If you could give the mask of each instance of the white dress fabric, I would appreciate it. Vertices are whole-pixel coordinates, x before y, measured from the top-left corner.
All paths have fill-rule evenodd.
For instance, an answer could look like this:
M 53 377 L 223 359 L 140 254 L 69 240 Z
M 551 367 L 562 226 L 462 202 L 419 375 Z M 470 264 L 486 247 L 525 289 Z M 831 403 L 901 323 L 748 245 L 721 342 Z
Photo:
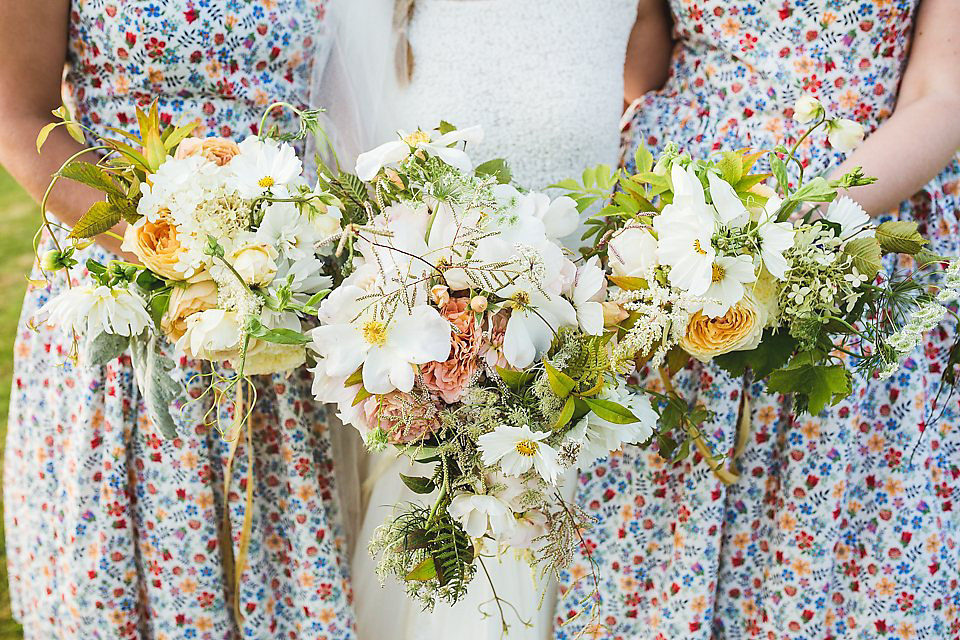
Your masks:
M 539 190 L 562 179 L 579 176 L 584 168 L 601 163 L 616 164 L 619 152 L 619 121 L 622 109 L 624 60 L 628 38 L 636 16 L 637 0 L 418 0 L 407 30 L 414 61 L 414 74 L 398 96 L 392 130 L 432 129 L 443 119 L 461 128 L 478 125 L 484 128 L 485 141 L 467 150 L 476 162 L 506 157 L 518 185 Z M 414 474 L 406 460 L 382 459 L 370 480 L 373 486 L 353 563 L 354 589 L 360 639 L 437 640 L 453 636 L 461 640 L 498 640 L 503 637 L 500 617 L 482 570 L 473 581 L 468 596 L 454 607 L 438 605 L 433 612 L 421 612 L 417 603 L 406 598 L 402 585 L 391 579 L 382 588 L 375 572 L 375 561 L 365 549 L 376 528 L 390 516 L 394 504 L 423 500 L 402 486 L 398 473 Z M 510 604 L 504 605 L 510 640 L 542 640 L 551 636 L 556 587 L 552 579 L 537 581 L 529 565 L 510 554 L 485 562 L 500 597 Z

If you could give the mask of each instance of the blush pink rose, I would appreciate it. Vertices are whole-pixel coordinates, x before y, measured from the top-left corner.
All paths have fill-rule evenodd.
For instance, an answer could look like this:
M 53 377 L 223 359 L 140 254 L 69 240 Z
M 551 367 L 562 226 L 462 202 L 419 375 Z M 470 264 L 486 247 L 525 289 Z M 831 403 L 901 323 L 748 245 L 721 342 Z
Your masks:
M 424 386 L 432 391 L 436 391 L 445 402 L 452 403 L 459 401 L 479 366 L 479 357 L 483 339 L 477 329 L 474 313 L 469 309 L 469 298 L 453 298 L 448 301 L 441 310 L 442 315 L 449 320 L 453 327 L 451 352 L 445 362 L 432 362 L 422 366 L 421 371 Z
M 440 427 L 436 408 L 430 400 L 421 400 L 405 392 L 394 391 L 387 394 L 368 397 L 363 403 L 363 412 L 371 428 L 380 427 L 387 434 L 389 442 L 393 444 L 411 444 L 426 439 Z

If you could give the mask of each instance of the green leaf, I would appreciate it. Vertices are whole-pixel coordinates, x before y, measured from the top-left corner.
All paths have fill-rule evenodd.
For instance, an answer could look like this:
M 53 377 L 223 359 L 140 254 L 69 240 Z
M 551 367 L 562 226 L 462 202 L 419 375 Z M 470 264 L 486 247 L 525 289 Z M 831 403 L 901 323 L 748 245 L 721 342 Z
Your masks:
M 567 398 L 576 386 L 576 382 L 571 377 L 552 366 L 548 361 L 544 360 L 543 362 L 548 377 L 548 381 L 551 389 L 559 398 Z
M 362 384 L 362 367 L 360 367 L 352 374 L 347 378 L 344 384 L 345 387 L 348 388 L 353 386 Z
M 400 473 L 400 477 L 403 483 L 413 492 L 420 495 L 426 495 L 432 493 L 437 487 L 431 478 L 408 476 Z
M 901 253 L 909 255 L 916 255 L 927 243 L 926 239 L 918 232 L 917 222 L 905 221 L 889 221 L 881 223 L 876 230 L 876 239 L 885 253 Z
M 43 126 L 38 134 L 36 141 L 36 149 L 39 154 L 49 135 L 60 123 L 54 122 Z
M 774 154 L 771 154 L 770 159 L 770 164 L 771 170 L 778 183 L 779 186 L 782 193 L 789 193 L 789 183 L 786 166 L 783 160 Z
M 130 337 L 103 332 L 96 336 L 88 336 L 83 345 L 83 362 L 92 366 L 100 366 L 105 365 L 119 357 L 125 352 L 129 345 Z
M 595 398 L 584 398 L 583 400 L 600 419 L 616 424 L 631 424 L 640 421 L 630 410 L 612 401 Z
M 117 186 L 110 177 L 108 173 L 101 168 L 93 164 L 80 161 L 73 161 L 63 167 L 58 171 L 57 175 L 61 177 L 87 185 L 105 193 L 112 193 L 122 197 L 125 195 Z
M 108 202 L 101 201 L 95 203 L 80 219 L 74 226 L 68 237 L 73 238 L 91 238 L 107 231 L 119 223 L 122 218 L 121 212 Z
M 566 179 L 551 185 L 547 188 L 554 189 L 560 189 L 570 191 L 580 191 L 581 186 L 576 180 L 572 179 Z
M 848 241 L 844 248 L 843 252 L 852 258 L 852 263 L 861 274 L 865 275 L 871 280 L 876 277 L 882 267 L 881 247 L 876 238 L 866 237 L 857 237 Z
M 675 346 L 666 354 L 666 363 L 668 372 L 672 375 L 685 368 L 690 360 L 690 355 L 679 346 Z
M 797 355 L 786 368 L 772 372 L 768 380 L 768 390 L 775 393 L 794 394 L 798 397 L 798 406 L 802 409 L 806 408 L 813 415 L 819 414 L 828 404 L 835 405 L 852 392 L 852 375 L 843 365 L 820 365 L 816 357 L 808 352 L 804 352 Z
M 500 378 L 510 387 L 519 392 L 523 390 L 535 378 L 534 372 L 514 371 L 496 366 L 496 370 Z
M 351 406 L 356 406 L 374 395 L 368 391 L 362 386 L 357 393 L 353 401 Z
M 199 122 L 195 122 L 182 126 L 175 129 L 167 136 L 163 140 L 165 148 L 169 151 L 171 151 L 190 135 L 194 129 L 198 126 Z
M 582 177 L 583 187 L 590 188 L 596 185 L 596 168 L 588 168 L 583 171 Z
M 787 331 L 775 332 L 771 329 L 767 329 L 758 347 L 754 350 L 733 352 L 716 357 L 713 362 L 732 375 L 738 377 L 743 376 L 747 368 L 752 369 L 755 379 L 764 379 L 773 371 L 785 365 L 790 359 L 796 347 L 796 342 Z
M 649 172 L 652 170 L 654 163 L 654 155 L 647 149 L 645 145 L 639 144 L 634 155 L 635 166 L 638 173 L 644 173 Z
M 452 132 L 457 130 L 456 126 L 442 119 L 437 128 L 437 130 L 441 135 L 445 135 Z
M 721 174 L 722 179 L 732 185 L 736 185 L 743 178 L 743 165 L 742 156 L 735 152 L 728 151 L 723 153 L 720 161 L 718 161 L 717 166 Z
M 172 288 L 168 288 L 151 296 L 148 303 L 148 310 L 155 325 L 159 331 L 163 316 L 169 308 L 172 292 Z M 145 270 L 143 273 L 147 273 Z
M 148 416 L 155 427 L 168 439 L 176 437 L 177 429 L 172 412 L 174 401 L 183 394 L 182 386 L 170 375 L 175 369 L 175 363 L 164 354 L 161 348 L 161 338 L 155 335 L 148 337 L 142 335 L 130 339 L 131 356 L 137 384 Z
M 560 429 L 567 425 L 570 422 L 574 415 L 577 404 L 575 396 L 568 395 L 563 407 L 556 421 L 553 426 L 554 431 Z
M 406 581 L 410 581 L 425 582 L 437 578 L 437 572 L 433 557 L 427 557 L 404 577 Z
M 477 175 L 488 175 L 495 178 L 499 184 L 509 184 L 512 180 L 512 172 L 506 160 L 500 158 L 490 160 L 480 164 L 474 170 Z
M 645 279 L 636 277 L 627 277 L 609 276 L 608 280 L 624 291 L 642 290 L 650 287 Z
M 285 345 L 304 345 L 310 342 L 310 338 L 302 333 L 291 329 L 283 328 L 270 329 L 258 324 L 251 327 L 250 334 L 253 337 L 271 343 Z

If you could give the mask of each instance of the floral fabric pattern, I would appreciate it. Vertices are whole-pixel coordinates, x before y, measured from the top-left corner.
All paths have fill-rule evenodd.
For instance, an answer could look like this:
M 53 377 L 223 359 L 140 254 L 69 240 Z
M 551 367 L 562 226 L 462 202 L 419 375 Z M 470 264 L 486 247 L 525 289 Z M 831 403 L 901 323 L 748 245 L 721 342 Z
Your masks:
M 5 463 L 5 514 L 13 609 L 28 638 L 177 640 L 182 639 L 296 638 L 351 639 L 355 637 L 347 554 L 336 490 L 326 408 L 313 400 L 308 373 L 258 378 L 252 451 L 243 440 L 238 444 L 227 501 L 236 556 L 245 509 L 248 467 L 253 464 L 253 520 L 248 560 L 239 587 L 240 620 L 235 619 L 220 537 L 224 503 L 224 475 L 230 446 L 208 422 L 211 399 L 200 395 L 200 376 L 211 372 L 182 358 L 178 370 L 190 393 L 177 415 L 179 437 L 165 441 L 146 418 L 127 354 L 105 367 L 74 366 L 65 361 L 73 344 L 62 331 L 29 326 L 34 312 L 67 285 L 62 279 L 27 292 L 19 328 Z M 81 121 L 99 132 L 105 127 L 136 128 L 134 109 L 157 98 L 163 118 L 179 122 L 201 119 L 200 135 L 217 134 L 240 139 L 257 130 L 264 107 L 277 99 L 304 107 L 314 56 L 324 54 L 326 0 L 85 0 L 72 3 L 68 88 Z M 111 259 L 94 245 L 77 258 Z M 286 129 L 295 124 L 283 115 L 268 121 Z
M 580 475 L 578 503 L 598 520 L 570 571 L 563 575 L 555 638 L 569 640 L 589 624 L 587 637 L 639 640 L 843 639 L 935 639 L 960 637 L 960 514 L 960 407 L 956 396 L 939 390 L 957 325 L 951 320 L 932 332 L 895 377 L 885 382 L 856 378 L 851 396 L 819 416 L 791 418 L 789 401 L 707 365 L 682 371 L 674 380 L 678 392 L 716 412 L 703 429 L 715 451 L 725 454 L 740 480 L 726 488 L 696 455 L 674 465 L 652 451 L 631 447 Z M 833 113 L 859 121 L 871 132 L 891 114 L 909 46 L 917 2 L 883 0 L 671 0 L 679 43 L 667 87 L 640 102 L 626 129 L 628 158 L 640 142 L 655 149 L 673 140 L 697 157 L 718 149 L 770 148 L 797 139 L 791 109 L 800 94 L 813 94 Z M 932 249 L 947 256 L 960 251 L 960 226 L 957 222 L 960 165 L 955 161 L 914 198 L 891 215 L 916 220 L 933 239 Z M 799 156 L 809 158 L 808 176 L 823 173 L 844 157 L 824 146 L 821 136 L 803 143 Z M 599 601 L 599 618 L 578 614 L 593 595 Z M 737 429 L 742 410 L 750 415 L 750 430 L 741 438 Z M 596 562 L 599 584 L 594 584 L 591 561 Z

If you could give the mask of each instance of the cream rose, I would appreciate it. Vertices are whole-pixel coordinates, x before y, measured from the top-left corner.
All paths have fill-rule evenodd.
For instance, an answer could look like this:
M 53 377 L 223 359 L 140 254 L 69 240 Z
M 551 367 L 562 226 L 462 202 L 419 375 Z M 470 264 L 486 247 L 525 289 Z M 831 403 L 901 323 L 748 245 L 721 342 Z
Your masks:
M 256 341 L 259 343 L 249 350 L 244 365 L 244 375 L 268 375 L 278 373 L 284 373 L 292 371 L 304 364 L 306 360 L 306 347 L 295 345 L 285 345 Z M 239 366 L 238 360 L 234 365 Z
M 648 230 L 637 227 L 627 227 L 611 239 L 608 245 L 609 264 L 615 277 L 645 277 L 656 263 L 656 255 L 657 241 Z
M 864 128 L 858 123 L 846 118 L 841 118 L 831 121 L 828 125 L 828 139 L 831 145 L 839 151 L 846 153 L 851 152 L 863 142 L 865 135 Z
M 279 254 L 275 248 L 268 244 L 257 243 L 243 246 L 232 253 L 229 259 L 234 268 L 247 284 L 255 286 L 264 286 L 273 281 L 278 269 L 276 261 Z
M 688 324 L 686 335 L 680 342 L 680 346 L 692 356 L 702 362 L 707 362 L 716 356 L 735 351 L 746 351 L 754 349 L 759 344 L 768 319 L 766 309 L 755 300 L 749 292 L 722 317 L 710 318 L 698 312 L 693 315 Z
M 169 212 L 161 212 L 160 216 L 152 223 L 145 217 L 136 223 L 127 227 L 121 247 L 125 251 L 132 253 L 151 271 L 167 279 L 184 280 L 193 274 L 182 272 L 178 266 L 183 250 L 179 241 L 176 227 L 169 215 Z
M 198 155 L 219 166 L 223 166 L 229 163 L 240 151 L 239 146 L 232 140 L 216 137 L 208 138 L 186 138 L 179 144 L 175 155 L 175 159 L 182 159 Z
M 161 328 L 170 339 L 175 342 L 179 340 L 187 330 L 187 321 L 190 316 L 216 307 L 218 290 L 216 285 L 211 279 L 203 279 L 189 284 L 183 287 L 174 287 L 170 299 L 169 305 L 161 320 Z
M 227 360 L 234 361 L 238 360 L 243 344 L 243 331 L 242 320 L 236 312 L 219 309 L 210 309 L 193 314 L 186 319 L 186 330 L 176 345 L 190 357 L 218 362 Z

